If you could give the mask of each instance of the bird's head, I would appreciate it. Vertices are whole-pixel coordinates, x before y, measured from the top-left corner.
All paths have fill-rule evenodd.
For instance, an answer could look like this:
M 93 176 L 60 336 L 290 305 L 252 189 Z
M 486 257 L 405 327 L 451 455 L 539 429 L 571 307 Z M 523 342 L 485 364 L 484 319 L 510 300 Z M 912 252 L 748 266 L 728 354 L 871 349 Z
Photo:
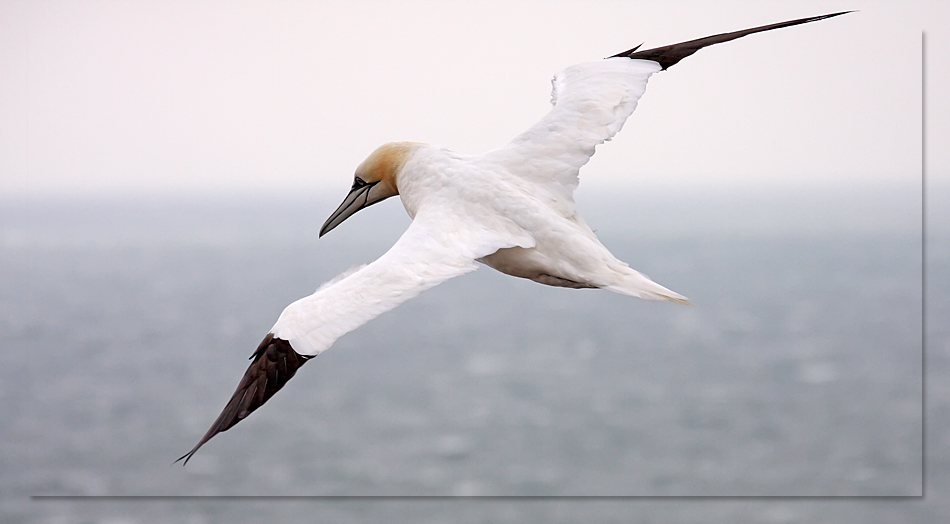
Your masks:
M 382 145 L 370 154 L 356 169 L 353 186 L 341 205 L 331 215 L 322 227 L 319 234 L 321 237 L 344 221 L 348 217 L 362 209 L 392 196 L 398 195 L 398 189 L 396 183 L 396 176 L 410 154 L 419 144 L 412 142 L 396 142 Z

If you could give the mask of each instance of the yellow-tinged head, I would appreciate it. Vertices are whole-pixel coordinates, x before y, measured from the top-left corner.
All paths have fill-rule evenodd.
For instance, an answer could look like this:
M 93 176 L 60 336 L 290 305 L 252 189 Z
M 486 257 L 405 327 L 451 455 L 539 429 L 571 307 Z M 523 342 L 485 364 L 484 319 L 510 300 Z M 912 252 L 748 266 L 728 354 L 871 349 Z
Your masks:
M 356 169 L 353 186 L 344 201 L 327 220 L 321 229 L 320 236 L 324 235 L 341 223 L 347 218 L 361 209 L 390 197 L 399 194 L 396 182 L 397 174 L 402 167 L 412 151 L 421 144 L 414 142 L 395 142 L 385 144 L 376 149 Z

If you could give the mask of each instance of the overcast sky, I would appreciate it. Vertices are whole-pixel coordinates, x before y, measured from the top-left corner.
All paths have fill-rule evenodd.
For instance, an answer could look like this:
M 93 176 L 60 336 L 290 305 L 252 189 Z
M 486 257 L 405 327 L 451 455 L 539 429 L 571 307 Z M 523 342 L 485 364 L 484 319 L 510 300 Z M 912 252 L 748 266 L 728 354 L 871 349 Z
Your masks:
M 613 142 L 604 145 L 581 174 L 584 186 L 771 184 L 921 180 L 921 33 L 927 31 L 928 79 L 928 168 L 934 180 L 950 174 L 948 93 L 950 89 L 950 9 L 947 2 L 798 1 L 794 2 L 645 2 L 627 1 L 502 2 L 158 1 L 0 2 L 0 163 L 2 195 L 181 193 L 244 193 L 271 190 L 346 193 L 354 169 L 379 143 L 415 139 L 474 154 L 498 147 L 540 118 L 549 108 L 551 76 L 565 66 L 608 56 L 643 42 L 647 48 L 768 23 L 850 9 L 861 10 L 842 17 L 751 36 L 703 50 L 652 78 L 639 107 Z

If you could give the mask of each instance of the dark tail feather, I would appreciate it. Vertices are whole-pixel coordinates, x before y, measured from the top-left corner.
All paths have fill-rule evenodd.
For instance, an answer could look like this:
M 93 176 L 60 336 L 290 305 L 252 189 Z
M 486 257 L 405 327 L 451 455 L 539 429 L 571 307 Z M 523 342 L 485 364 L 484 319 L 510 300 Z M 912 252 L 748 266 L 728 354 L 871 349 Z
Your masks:
M 739 31 L 715 35 L 662 47 L 636 52 L 636 48 L 609 57 L 627 57 L 633 59 L 651 60 L 659 63 L 664 71 L 684 58 L 707 46 L 729 41 L 751 34 L 825 19 L 849 13 L 854 11 L 845 11 L 836 13 L 782 22 Z
M 263 404 L 289 381 L 303 364 L 312 357 L 298 354 L 287 341 L 268 334 L 251 357 L 252 362 L 227 405 L 204 436 L 193 449 L 175 461 L 176 463 L 183 460 L 185 465 L 199 448 L 220 432 L 225 431 L 239 422 Z

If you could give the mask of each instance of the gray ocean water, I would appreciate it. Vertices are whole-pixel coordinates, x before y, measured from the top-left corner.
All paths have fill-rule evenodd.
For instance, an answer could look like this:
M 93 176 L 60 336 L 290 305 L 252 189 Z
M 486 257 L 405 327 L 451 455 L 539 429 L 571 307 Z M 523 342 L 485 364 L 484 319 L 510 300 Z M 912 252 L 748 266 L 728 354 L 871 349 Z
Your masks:
M 304 197 L 43 200 L 3 206 L 3 273 L 2 478 L 5 522 L 237 522 L 305 518 L 339 522 L 378 520 L 425 522 L 727 521 L 748 522 L 934 522 L 950 515 L 948 505 L 927 499 L 637 499 L 631 500 L 393 499 L 28 499 L 32 496 L 592 495 L 597 496 L 914 496 L 923 494 L 924 379 L 920 186 L 810 191 L 687 192 L 579 195 L 579 207 L 603 241 L 618 257 L 693 301 L 694 307 L 644 301 L 600 291 L 550 288 L 483 269 L 441 285 L 346 336 L 308 365 L 261 410 L 205 446 L 185 468 L 170 464 L 197 441 L 221 410 L 247 366 L 247 358 L 285 305 L 349 266 L 371 261 L 389 247 L 409 222 L 397 201 L 367 209 L 318 242 L 317 231 L 336 199 Z M 940 379 L 928 382 L 929 485 L 947 485 L 947 422 L 950 391 Z M 929 308 L 927 373 L 950 369 L 945 301 Z M 929 241 L 927 288 L 945 294 L 950 282 L 948 242 Z

